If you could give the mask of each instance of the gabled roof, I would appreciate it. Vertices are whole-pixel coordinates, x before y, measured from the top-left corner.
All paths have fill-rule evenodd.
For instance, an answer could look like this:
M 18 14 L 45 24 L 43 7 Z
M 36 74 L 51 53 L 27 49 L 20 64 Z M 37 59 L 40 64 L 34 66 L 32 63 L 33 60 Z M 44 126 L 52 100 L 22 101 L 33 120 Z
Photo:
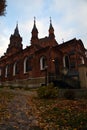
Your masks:
M 75 45 L 76 47 L 77 44 L 81 45 L 82 48 L 85 49 L 83 43 L 80 39 L 78 41 L 75 37 L 74 39 L 72 39 L 68 41 L 64 42 L 61 44 L 59 44 L 59 48 L 64 48 L 68 46 L 70 46 L 73 45 L 71 46 Z

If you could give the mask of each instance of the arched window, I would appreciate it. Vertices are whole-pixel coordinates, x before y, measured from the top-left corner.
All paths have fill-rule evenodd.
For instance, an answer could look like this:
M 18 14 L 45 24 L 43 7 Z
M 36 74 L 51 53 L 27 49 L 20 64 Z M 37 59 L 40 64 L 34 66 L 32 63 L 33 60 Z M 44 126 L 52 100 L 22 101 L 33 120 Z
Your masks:
M 31 57 L 26 57 L 24 60 L 24 73 L 28 73 L 27 72 L 32 70 L 31 63 Z
M 67 67 L 65 68 L 69 69 L 69 65 L 70 67 L 69 62 L 69 56 L 67 55 L 63 57 L 63 61 L 64 67 Z
M 28 58 L 27 56 L 24 60 L 24 73 L 26 73 L 28 69 Z
M 81 63 L 84 64 L 84 59 L 85 58 L 81 57 Z
M 2 73 L 1 71 L 2 71 L 0 67 L 0 75 L 1 77 Z
M 40 59 L 40 70 L 44 70 L 47 65 L 47 61 L 45 56 L 42 56 Z
M 15 62 L 13 66 L 13 76 L 14 76 L 19 73 L 18 62 Z
M 55 58 L 54 62 L 55 66 L 55 72 L 57 76 L 59 73 L 59 62 L 58 58 Z
M 5 76 L 7 79 L 8 75 L 8 64 L 5 69 Z

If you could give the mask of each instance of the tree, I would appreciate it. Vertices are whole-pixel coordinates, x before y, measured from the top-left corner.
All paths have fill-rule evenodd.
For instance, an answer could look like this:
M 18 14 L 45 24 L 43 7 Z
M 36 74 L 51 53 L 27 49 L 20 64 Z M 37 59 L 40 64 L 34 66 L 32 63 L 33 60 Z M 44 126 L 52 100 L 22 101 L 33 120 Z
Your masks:
M 5 15 L 6 7 L 6 0 L 0 0 L 0 16 L 1 16 Z

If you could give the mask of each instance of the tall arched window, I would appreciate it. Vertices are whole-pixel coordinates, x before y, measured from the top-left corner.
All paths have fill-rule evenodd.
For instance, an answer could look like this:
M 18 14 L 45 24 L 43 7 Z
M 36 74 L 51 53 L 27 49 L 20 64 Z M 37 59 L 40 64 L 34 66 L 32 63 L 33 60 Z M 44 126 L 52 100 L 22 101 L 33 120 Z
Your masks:
M 2 71 L 0 67 L 0 77 L 2 75 Z
M 14 76 L 19 73 L 18 62 L 15 62 L 13 66 L 13 76 Z
M 28 69 L 28 58 L 27 56 L 24 60 L 24 73 L 26 73 Z
M 40 59 L 40 70 L 44 70 L 47 65 L 47 60 L 45 56 L 42 56 Z
M 24 60 L 24 73 L 28 73 L 27 72 L 32 70 L 31 61 L 31 57 L 26 57 Z
M 64 67 L 66 67 L 68 70 L 70 65 L 69 60 L 69 56 L 67 55 L 63 57 L 63 61 Z
M 59 62 L 58 58 L 55 58 L 54 62 L 55 66 L 55 72 L 57 76 L 59 73 Z
M 7 79 L 8 75 L 8 64 L 5 69 L 5 76 Z
M 85 58 L 81 57 L 81 63 L 84 64 L 84 59 Z

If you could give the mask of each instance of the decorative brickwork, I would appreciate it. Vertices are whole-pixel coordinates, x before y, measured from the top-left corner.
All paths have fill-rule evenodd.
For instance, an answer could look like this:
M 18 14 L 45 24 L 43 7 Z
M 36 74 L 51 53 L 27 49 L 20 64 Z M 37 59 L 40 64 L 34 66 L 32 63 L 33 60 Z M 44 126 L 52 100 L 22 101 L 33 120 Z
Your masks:
M 67 76 L 77 76 L 78 78 L 78 66 L 82 64 L 87 64 L 87 59 L 85 54 L 86 50 L 81 40 L 78 40 L 75 38 L 66 42 L 61 43 L 63 44 L 58 44 L 55 38 L 54 30 L 51 19 L 50 21 L 49 32 L 49 36 L 39 39 L 38 36 L 38 30 L 36 26 L 36 21 L 34 18 L 34 25 L 32 31 L 31 41 L 31 45 L 26 47 L 24 50 L 22 47 L 22 38 L 19 33 L 18 24 L 17 24 L 13 34 L 11 35 L 10 39 L 10 43 L 8 46 L 6 53 L 0 59 L 0 81 L 1 83 L 5 82 L 23 80 L 31 79 L 44 78 L 45 80 L 46 74 L 45 70 L 46 71 L 47 69 L 47 82 L 51 82 L 52 80 L 61 76 L 64 72 L 65 68 L 67 69 Z M 37 84 L 41 84 L 41 81 L 40 83 Z

